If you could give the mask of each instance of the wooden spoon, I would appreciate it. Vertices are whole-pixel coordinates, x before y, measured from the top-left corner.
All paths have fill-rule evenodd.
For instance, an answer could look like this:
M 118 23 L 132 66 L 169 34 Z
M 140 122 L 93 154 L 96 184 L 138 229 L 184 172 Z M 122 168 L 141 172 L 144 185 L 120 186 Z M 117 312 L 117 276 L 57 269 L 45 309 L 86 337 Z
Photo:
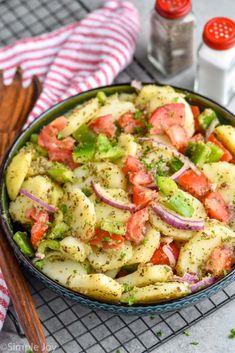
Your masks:
M 26 336 L 31 347 L 34 352 L 43 353 L 48 352 L 45 336 L 29 290 L 25 279 L 21 271 L 20 267 L 8 242 L 4 233 L 0 229 L 0 266 L 10 294 L 11 299 L 18 317 L 19 322 Z M 20 131 L 25 122 L 27 117 L 40 93 L 41 88 L 39 79 L 34 76 L 30 85 L 26 88 L 22 88 L 22 79 L 21 70 L 17 69 L 13 82 L 10 86 L 5 86 L 2 77 L 2 72 L 0 72 L 0 158 L 0 162 L 13 141 Z

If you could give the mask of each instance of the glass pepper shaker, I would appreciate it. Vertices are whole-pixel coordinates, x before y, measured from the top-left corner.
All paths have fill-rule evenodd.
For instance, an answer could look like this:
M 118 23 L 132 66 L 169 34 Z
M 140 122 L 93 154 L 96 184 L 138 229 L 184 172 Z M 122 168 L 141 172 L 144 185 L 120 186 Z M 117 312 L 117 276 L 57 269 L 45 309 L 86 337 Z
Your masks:
M 151 28 L 150 39 L 148 49 L 148 58 L 157 69 L 165 76 L 172 76 L 192 66 L 195 58 L 195 38 L 196 20 L 192 10 L 191 0 L 156 0 L 155 8 L 151 14 Z
M 227 105 L 231 99 L 235 92 L 235 22 L 228 18 L 218 17 L 210 20 L 205 25 L 203 33 L 203 42 L 199 48 L 198 53 L 198 61 L 197 72 L 194 89 L 198 92 L 210 98 L 223 105 Z

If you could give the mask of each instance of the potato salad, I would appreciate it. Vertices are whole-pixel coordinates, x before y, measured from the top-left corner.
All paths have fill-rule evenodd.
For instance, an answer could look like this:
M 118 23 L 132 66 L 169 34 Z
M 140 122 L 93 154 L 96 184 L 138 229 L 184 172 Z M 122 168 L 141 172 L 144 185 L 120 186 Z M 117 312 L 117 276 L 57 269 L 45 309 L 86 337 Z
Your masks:
M 234 264 L 235 230 L 234 206 L 235 198 L 235 127 L 221 124 L 215 111 L 189 104 L 185 95 L 168 86 L 145 85 L 134 93 L 118 93 L 108 96 L 102 91 L 89 100 L 44 126 L 37 134 L 32 134 L 30 140 L 13 158 L 6 172 L 6 183 L 10 201 L 9 212 L 17 230 L 13 238 L 23 254 L 31 259 L 36 268 L 61 285 L 81 294 L 100 301 L 130 305 L 154 303 L 180 298 L 212 284 L 232 270 Z

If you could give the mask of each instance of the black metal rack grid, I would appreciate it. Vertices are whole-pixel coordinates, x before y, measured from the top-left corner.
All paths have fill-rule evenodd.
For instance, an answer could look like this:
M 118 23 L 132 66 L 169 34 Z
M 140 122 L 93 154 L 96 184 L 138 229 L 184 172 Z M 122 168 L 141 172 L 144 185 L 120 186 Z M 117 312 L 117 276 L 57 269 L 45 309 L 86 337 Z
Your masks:
M 41 319 L 47 338 L 48 345 L 53 348 L 55 352 L 60 353 L 64 352 L 69 353 L 79 352 L 94 353 L 126 352 L 133 353 L 150 352 L 219 308 L 235 298 L 235 283 L 231 284 L 225 289 L 210 298 L 195 305 L 176 312 L 162 315 L 139 316 L 115 315 L 107 312 L 95 311 L 70 301 L 59 296 L 31 277 L 29 283 L 35 304 Z M 0 42 L 1 46 L 12 42 L 17 39 L 39 34 L 55 29 L 63 25 L 79 20 L 85 16 L 88 11 L 86 0 L 5 0 L 0 0 Z M 135 58 L 130 66 L 118 76 L 116 82 L 127 82 L 134 78 L 149 82 L 154 81 L 154 75 L 149 70 Z M 14 310 L 11 305 L 8 316 L 14 320 Z

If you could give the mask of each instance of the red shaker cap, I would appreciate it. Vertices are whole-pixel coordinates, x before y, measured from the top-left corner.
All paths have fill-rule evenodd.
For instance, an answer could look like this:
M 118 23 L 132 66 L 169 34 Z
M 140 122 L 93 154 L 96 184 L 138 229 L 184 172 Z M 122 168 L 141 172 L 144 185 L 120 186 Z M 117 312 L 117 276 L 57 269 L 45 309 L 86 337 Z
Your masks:
M 186 15 L 190 12 L 192 6 L 191 5 L 191 0 L 156 0 L 156 2 L 155 7 L 158 13 L 163 17 L 170 19 L 176 19 L 182 17 Z
M 235 46 L 235 22 L 232 20 L 228 18 L 222 17 L 217 17 L 212 19 L 207 22 L 204 28 L 203 35 L 203 41 L 210 47 L 216 50 L 225 50 L 231 48 Z

